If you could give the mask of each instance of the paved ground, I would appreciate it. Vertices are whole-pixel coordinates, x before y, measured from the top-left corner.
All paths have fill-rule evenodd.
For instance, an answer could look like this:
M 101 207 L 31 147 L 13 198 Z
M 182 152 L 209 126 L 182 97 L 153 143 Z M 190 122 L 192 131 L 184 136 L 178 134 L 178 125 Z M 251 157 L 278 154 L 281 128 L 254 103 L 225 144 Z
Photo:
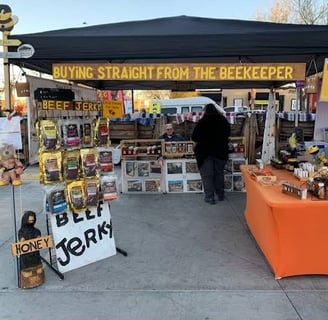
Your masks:
M 1 263 L 0 284 L 0 320 L 23 320 L 30 316 L 35 320 L 53 318 L 60 320 L 111 319 L 162 320 L 166 319 L 209 320 L 328 320 L 328 276 L 300 276 L 275 280 L 270 268 L 251 235 L 244 220 L 245 193 L 228 193 L 226 201 L 213 205 L 203 203 L 203 194 L 143 194 L 139 195 L 121 194 L 118 200 L 112 202 L 111 209 L 116 245 L 129 253 L 127 257 L 120 254 L 65 273 L 65 280 L 61 279 L 45 265 L 46 281 L 41 287 L 22 290 L 17 287 L 16 260 L 10 255 L 10 245 L 13 241 L 13 190 L 9 187 L 2 187 L 0 191 L 0 259 Z M 23 185 L 15 189 L 15 207 L 18 218 L 21 211 L 29 209 L 38 212 L 37 226 L 45 233 L 45 217 L 42 211 L 43 190 L 36 179 L 38 175 L 36 168 L 29 167 Z

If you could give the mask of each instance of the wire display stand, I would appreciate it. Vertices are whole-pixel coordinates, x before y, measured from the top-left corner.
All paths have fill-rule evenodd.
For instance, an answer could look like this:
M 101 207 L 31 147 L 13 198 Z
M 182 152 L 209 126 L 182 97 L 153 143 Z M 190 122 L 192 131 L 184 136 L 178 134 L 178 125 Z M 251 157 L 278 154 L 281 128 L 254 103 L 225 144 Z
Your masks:
M 128 256 L 128 255 L 127 251 L 124 250 L 116 246 L 116 251 L 124 256 Z M 108 208 L 111 213 L 111 211 L 110 202 L 108 202 Z

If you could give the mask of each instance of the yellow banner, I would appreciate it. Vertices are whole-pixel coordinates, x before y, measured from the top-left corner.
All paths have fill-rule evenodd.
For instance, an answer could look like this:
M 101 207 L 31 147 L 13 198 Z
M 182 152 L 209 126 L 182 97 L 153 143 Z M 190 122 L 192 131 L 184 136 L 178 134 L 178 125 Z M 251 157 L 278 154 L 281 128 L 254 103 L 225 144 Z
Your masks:
M 103 116 L 109 118 L 122 118 L 123 116 L 123 102 L 119 101 L 107 100 L 103 100 Z
M 238 81 L 242 80 L 249 81 L 277 81 L 275 80 L 284 81 L 305 80 L 305 63 L 278 63 L 276 64 L 53 64 L 53 75 L 54 79 L 84 80 L 108 80 L 165 81 L 169 80 L 174 81 L 218 81 L 222 80 L 229 81 Z
M 320 97 L 320 101 L 328 101 L 328 59 L 325 59 L 324 67 L 323 72 L 323 76 L 321 90 Z

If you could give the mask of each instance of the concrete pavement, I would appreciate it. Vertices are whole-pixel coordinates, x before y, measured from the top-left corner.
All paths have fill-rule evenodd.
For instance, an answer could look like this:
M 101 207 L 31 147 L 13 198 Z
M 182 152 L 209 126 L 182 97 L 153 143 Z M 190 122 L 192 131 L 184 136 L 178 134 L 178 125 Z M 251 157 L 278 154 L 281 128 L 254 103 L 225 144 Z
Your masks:
M 10 245 L 13 241 L 12 190 L 9 186 L 0 189 L 0 259 L 1 263 L 0 282 L 0 320 L 21 320 L 30 316 L 35 320 L 50 318 L 61 320 L 110 319 L 163 320 L 167 319 L 198 320 L 326 320 L 328 316 L 328 276 L 299 276 L 275 280 L 270 268 L 251 235 L 244 220 L 245 193 L 227 193 L 226 200 L 215 205 L 204 203 L 202 194 L 120 194 L 119 199 L 111 202 L 111 213 L 114 229 L 114 235 L 117 247 L 127 251 L 127 257 L 120 254 L 65 273 L 63 281 L 45 265 L 45 283 L 40 287 L 22 290 L 17 287 L 16 263 L 10 252 Z M 43 190 L 36 179 L 38 170 L 33 166 L 27 169 L 27 176 L 22 185 L 15 190 L 15 206 L 18 213 L 28 209 L 38 212 L 37 227 L 45 234 L 45 216 L 42 212 Z

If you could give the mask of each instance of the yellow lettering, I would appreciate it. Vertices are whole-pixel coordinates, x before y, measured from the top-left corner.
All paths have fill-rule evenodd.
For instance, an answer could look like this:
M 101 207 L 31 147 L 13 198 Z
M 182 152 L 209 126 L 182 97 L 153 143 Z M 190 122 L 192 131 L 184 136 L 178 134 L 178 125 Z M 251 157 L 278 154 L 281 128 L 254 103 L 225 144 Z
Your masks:
M 97 75 L 99 76 L 97 76 L 99 80 L 104 80 L 105 78 L 105 68 L 103 67 L 98 67 L 97 70 Z
M 267 67 L 263 66 L 262 68 L 261 66 L 260 73 L 260 77 L 262 80 L 267 79 Z
M 180 78 L 181 80 L 185 80 L 189 79 L 189 69 L 187 68 L 181 68 L 180 71 Z
M 62 69 L 58 66 L 54 66 L 53 69 L 53 77 L 56 79 L 60 79 L 61 77 L 60 69 Z
M 129 77 L 129 75 L 128 71 L 126 67 L 123 67 L 121 71 L 121 74 L 119 78 L 122 79 L 128 79 Z M 131 76 L 130 77 L 131 79 Z
M 285 75 L 285 79 L 291 79 L 293 78 L 292 73 L 293 75 L 293 68 L 289 66 L 286 66 Z
M 119 67 L 113 67 L 113 73 L 112 78 L 115 80 L 119 79 Z
M 260 67 L 256 66 L 253 68 L 253 74 L 252 78 L 257 80 L 260 79 L 259 73 L 260 69 Z
M 243 80 L 243 71 L 244 67 L 243 66 L 240 66 L 236 67 L 236 79 L 241 80 Z
M 220 67 L 219 72 L 219 78 L 223 80 L 226 79 L 227 79 L 227 71 L 226 67 Z
M 234 75 L 234 67 L 228 67 L 228 73 L 227 77 L 229 80 L 233 79 Z

